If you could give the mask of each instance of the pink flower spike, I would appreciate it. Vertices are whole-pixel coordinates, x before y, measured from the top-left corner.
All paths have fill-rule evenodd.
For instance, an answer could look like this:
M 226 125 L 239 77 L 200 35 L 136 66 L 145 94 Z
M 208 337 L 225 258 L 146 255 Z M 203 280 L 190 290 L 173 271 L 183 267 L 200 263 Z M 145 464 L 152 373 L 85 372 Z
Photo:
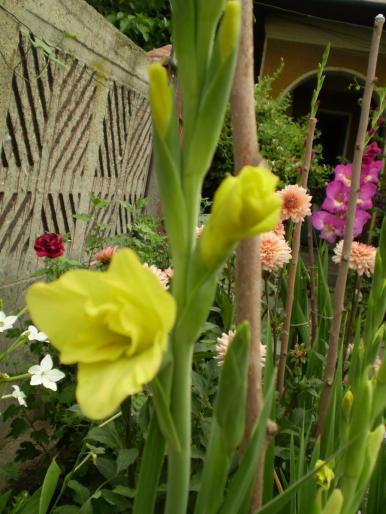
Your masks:
M 343 219 L 324 211 L 319 211 L 312 214 L 312 223 L 314 227 L 321 232 L 320 237 L 331 243 L 335 243 L 336 239 L 339 235 L 341 238 L 344 234 L 345 223 Z
M 361 186 L 358 197 L 357 201 L 357 205 L 362 209 L 366 210 L 367 209 L 371 209 L 373 205 L 372 199 L 375 194 L 377 190 L 377 186 L 375 184 L 371 183 L 366 183 Z
M 340 164 L 335 167 L 335 180 L 339 181 L 346 185 L 348 187 L 352 186 L 351 185 L 352 168 L 352 164 Z
M 361 184 L 369 182 L 372 182 L 377 183 L 379 179 L 379 173 L 381 169 L 383 164 L 381 160 L 377 160 L 375 161 L 371 161 L 369 164 L 362 166 L 361 173 Z
M 311 215 L 311 202 L 312 198 L 303 187 L 296 185 L 289 185 L 276 193 L 281 197 L 283 201 L 281 216 L 281 220 L 291 219 L 295 223 L 303 221 L 306 216 Z
M 322 209 L 324 209 L 332 213 L 338 214 L 342 214 L 346 212 L 349 196 L 349 190 L 347 186 L 342 182 L 338 180 L 334 180 L 327 185 L 326 192 L 326 197 L 322 205 Z
M 355 216 L 354 226 L 353 233 L 353 237 L 355 238 L 360 236 L 366 223 L 371 219 L 371 215 L 367 212 L 359 208 L 357 208 Z

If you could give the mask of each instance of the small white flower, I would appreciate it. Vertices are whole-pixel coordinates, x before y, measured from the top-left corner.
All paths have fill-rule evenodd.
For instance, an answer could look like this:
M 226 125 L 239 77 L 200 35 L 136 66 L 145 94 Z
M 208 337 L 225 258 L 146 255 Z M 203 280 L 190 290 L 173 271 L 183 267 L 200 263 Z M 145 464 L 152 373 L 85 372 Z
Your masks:
M 28 335 L 28 339 L 31 341 L 35 341 L 46 342 L 48 341 L 48 335 L 43 332 L 39 332 L 37 328 L 33 325 L 29 325 L 27 330 L 23 334 Z
M 27 372 L 31 374 L 31 378 L 30 385 L 42 385 L 47 388 L 57 392 L 57 382 L 65 377 L 65 374 L 61 371 L 57 369 L 53 369 L 53 362 L 51 357 L 48 353 L 42 360 L 39 365 L 35 365 L 29 368 Z
M 6 316 L 4 312 L 0 310 L 0 333 L 4 332 L 4 331 L 9 329 L 12 328 L 17 319 L 17 316 Z
M 12 385 L 12 386 L 14 390 L 11 394 L 12 397 L 16 399 L 19 403 L 21 405 L 27 407 L 27 404 L 25 400 L 26 396 L 20 389 L 19 386 L 15 385 Z

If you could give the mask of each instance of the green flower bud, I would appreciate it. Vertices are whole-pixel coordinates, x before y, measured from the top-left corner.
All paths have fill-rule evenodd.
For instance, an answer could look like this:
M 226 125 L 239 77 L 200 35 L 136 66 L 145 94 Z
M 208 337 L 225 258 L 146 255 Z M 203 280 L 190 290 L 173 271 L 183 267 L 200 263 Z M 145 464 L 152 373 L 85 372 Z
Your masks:
M 344 498 L 342 493 L 340 489 L 335 489 L 332 493 L 327 502 L 322 512 L 322 514 L 340 514 L 342 509 Z
M 159 63 L 155 63 L 150 65 L 148 69 L 150 88 L 150 98 L 153 120 L 155 126 L 160 138 L 164 139 L 171 120 L 173 101 L 172 89 L 169 84 L 167 72 L 163 66 Z
M 227 59 L 236 45 L 238 38 L 240 28 L 241 8 L 239 1 L 232 0 L 227 2 L 219 32 L 221 56 L 223 60 Z
M 353 399 L 353 393 L 349 389 L 345 394 L 342 401 L 342 411 L 345 418 L 348 422 L 350 416 L 352 407 Z
M 237 176 L 229 176 L 223 180 L 215 194 L 213 204 L 212 211 L 207 224 L 199 242 L 199 251 L 203 262 L 210 269 L 216 268 L 230 253 L 238 241 L 273 229 L 278 223 L 281 209 L 282 201 L 275 191 L 278 178 L 267 169 L 260 167 L 245 166 Z

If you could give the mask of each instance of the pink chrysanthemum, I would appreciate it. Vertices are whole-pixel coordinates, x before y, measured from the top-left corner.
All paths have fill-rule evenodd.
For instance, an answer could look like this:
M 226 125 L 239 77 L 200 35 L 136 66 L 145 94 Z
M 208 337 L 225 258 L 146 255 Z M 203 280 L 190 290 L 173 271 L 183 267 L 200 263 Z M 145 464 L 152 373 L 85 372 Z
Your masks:
M 198 239 L 199 239 L 205 227 L 205 225 L 203 224 L 201 225 L 197 227 L 196 226 L 195 233 L 195 238 Z
M 227 333 L 222 333 L 221 337 L 217 338 L 216 350 L 216 354 L 215 358 L 219 366 L 223 365 L 228 348 L 235 335 L 235 331 L 231 330 Z M 266 351 L 266 346 L 260 343 L 260 360 L 263 367 L 265 366 L 266 355 L 267 349 Z
M 169 279 L 168 275 L 164 271 L 153 265 L 149 265 L 148 263 L 144 263 L 144 266 L 154 273 L 154 274 L 159 280 L 164 289 L 168 289 L 169 287 Z
M 281 268 L 291 260 L 291 249 L 283 236 L 279 236 L 272 231 L 262 234 L 260 237 L 260 256 L 262 269 L 266 271 L 273 271 Z
M 376 248 L 366 244 L 355 241 L 353 241 L 349 261 L 349 268 L 354 270 L 360 275 L 366 274 L 364 275 L 370 276 L 374 271 L 376 252 Z M 342 258 L 343 240 L 340 240 L 334 249 L 335 256 L 331 259 L 336 263 L 340 263 Z
M 108 264 L 111 260 L 113 256 L 116 252 L 118 248 L 119 247 L 113 246 L 107 246 L 101 250 L 96 253 L 94 259 L 90 264 L 92 265 L 101 264 Z
M 278 191 L 279 196 L 283 199 L 283 204 L 281 214 L 281 220 L 290 219 L 295 222 L 300 222 L 304 220 L 305 216 L 311 215 L 311 202 L 312 198 L 303 187 L 296 185 L 288 185 L 282 190 Z

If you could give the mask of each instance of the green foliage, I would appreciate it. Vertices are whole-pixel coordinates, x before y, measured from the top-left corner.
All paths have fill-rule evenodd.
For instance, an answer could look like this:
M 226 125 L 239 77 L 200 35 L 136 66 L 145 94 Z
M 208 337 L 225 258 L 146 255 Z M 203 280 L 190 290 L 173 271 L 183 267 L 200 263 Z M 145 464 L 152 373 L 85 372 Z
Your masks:
M 102 14 L 122 32 L 135 42 L 138 45 L 146 50 L 157 48 L 170 43 L 170 9 L 168 0 L 88 0 L 86 1 Z
M 282 186 L 298 182 L 302 162 L 307 126 L 307 120 L 296 120 L 288 113 L 291 109 L 291 99 L 288 95 L 275 98 L 271 94 L 272 84 L 282 71 L 283 65 L 273 75 L 260 78 L 255 90 L 256 106 L 256 116 L 260 151 L 262 155 L 269 163 L 274 173 L 280 177 Z M 211 196 L 226 173 L 231 173 L 234 167 L 233 158 L 233 144 L 230 117 L 228 112 L 223 128 L 217 150 L 212 163 L 211 170 L 206 179 L 204 190 L 205 196 Z M 311 166 L 312 171 L 309 178 L 309 186 L 311 190 L 324 187 L 332 170 L 323 163 L 321 145 L 314 144 L 314 155 Z

